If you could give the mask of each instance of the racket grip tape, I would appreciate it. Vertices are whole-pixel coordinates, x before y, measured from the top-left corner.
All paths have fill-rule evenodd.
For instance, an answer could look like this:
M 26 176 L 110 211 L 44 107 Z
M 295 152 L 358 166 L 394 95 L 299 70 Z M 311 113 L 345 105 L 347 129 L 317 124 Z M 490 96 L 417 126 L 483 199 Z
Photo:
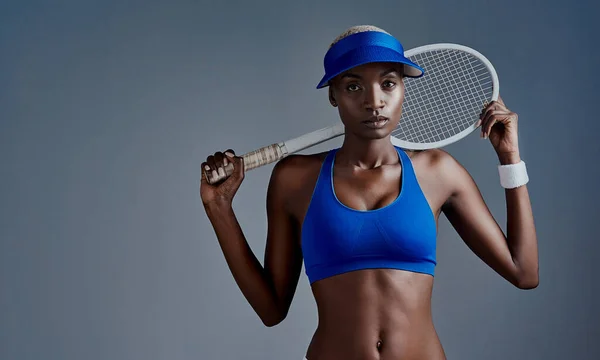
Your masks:
M 276 143 L 271 145 L 252 151 L 242 156 L 244 171 L 246 171 L 265 165 L 269 164 L 284 158 L 287 154 L 284 143 Z M 202 168 L 203 175 L 209 184 L 214 184 L 224 180 L 230 176 L 234 170 L 234 165 L 230 160 L 227 165 L 223 168 L 225 172 L 224 176 L 217 173 L 217 175 L 213 177 L 214 171 L 207 172 Z

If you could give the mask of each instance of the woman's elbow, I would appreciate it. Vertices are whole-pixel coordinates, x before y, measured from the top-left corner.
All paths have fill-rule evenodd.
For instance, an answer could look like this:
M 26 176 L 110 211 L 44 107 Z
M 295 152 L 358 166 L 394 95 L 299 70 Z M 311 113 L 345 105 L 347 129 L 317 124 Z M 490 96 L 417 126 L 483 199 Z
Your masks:
M 284 319 L 285 318 L 281 318 L 277 319 L 262 319 L 263 324 L 267 327 L 273 327 L 281 323 Z
M 518 278 L 514 285 L 518 288 L 524 290 L 529 290 L 537 288 L 539 284 L 539 276 L 537 272 L 537 271 L 532 274 L 526 276 L 522 276 Z
M 284 313 L 277 313 L 273 312 L 273 313 L 268 314 L 265 316 L 260 316 L 261 320 L 266 327 L 273 327 L 279 324 L 286 318 L 288 312 Z

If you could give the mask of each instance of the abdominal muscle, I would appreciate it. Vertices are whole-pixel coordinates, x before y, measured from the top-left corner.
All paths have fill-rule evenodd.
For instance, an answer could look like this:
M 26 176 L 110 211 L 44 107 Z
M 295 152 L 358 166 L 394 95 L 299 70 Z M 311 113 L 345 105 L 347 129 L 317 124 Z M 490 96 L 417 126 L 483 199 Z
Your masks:
M 413 360 L 446 360 L 445 355 L 433 325 L 431 313 L 431 298 L 433 283 L 433 277 L 429 275 L 389 269 L 366 269 L 342 274 L 312 283 L 312 290 L 317 304 L 319 319 L 318 326 L 307 351 L 306 359 L 311 360 Z

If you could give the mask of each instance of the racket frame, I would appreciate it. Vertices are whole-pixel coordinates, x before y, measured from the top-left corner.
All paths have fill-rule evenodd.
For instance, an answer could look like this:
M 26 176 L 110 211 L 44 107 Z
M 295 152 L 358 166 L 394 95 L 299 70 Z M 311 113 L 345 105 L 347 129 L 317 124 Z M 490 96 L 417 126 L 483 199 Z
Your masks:
M 443 49 L 463 51 L 477 58 L 483 63 L 490 75 L 492 80 L 492 93 L 490 102 L 498 100 L 499 92 L 499 81 L 497 73 L 491 62 L 481 53 L 469 47 L 463 45 L 451 43 L 438 43 L 420 46 L 406 51 L 404 55 L 408 58 L 424 52 Z M 477 128 L 476 124 L 478 119 L 476 119 L 471 125 L 460 132 L 443 140 L 433 143 L 416 143 L 403 140 L 391 135 L 391 141 L 394 145 L 407 150 L 424 150 L 444 147 L 460 140 L 467 136 Z

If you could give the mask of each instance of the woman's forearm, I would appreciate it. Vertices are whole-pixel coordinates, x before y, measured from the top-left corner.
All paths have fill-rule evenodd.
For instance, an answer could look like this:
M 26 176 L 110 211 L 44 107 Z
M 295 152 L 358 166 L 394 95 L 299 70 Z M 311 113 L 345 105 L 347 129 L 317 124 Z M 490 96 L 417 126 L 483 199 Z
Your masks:
M 535 288 L 538 284 L 538 250 L 537 239 L 531 203 L 527 187 L 528 186 L 524 185 L 516 188 L 505 190 L 507 211 L 507 238 L 508 244 L 513 260 L 517 267 L 518 271 L 518 280 L 520 288 Z M 513 164 L 520 161 L 520 157 L 517 154 L 509 157 L 500 157 L 501 164 Z

